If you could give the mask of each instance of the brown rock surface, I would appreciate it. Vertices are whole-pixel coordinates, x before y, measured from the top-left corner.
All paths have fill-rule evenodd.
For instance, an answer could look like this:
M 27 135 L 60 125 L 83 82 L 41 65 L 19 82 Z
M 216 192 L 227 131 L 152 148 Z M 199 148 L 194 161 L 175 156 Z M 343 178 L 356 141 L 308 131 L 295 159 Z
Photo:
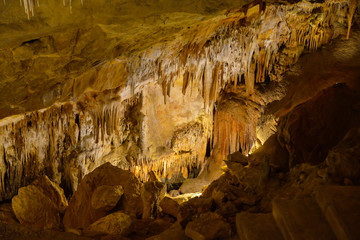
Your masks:
M 360 128 L 355 128 L 350 130 L 342 140 L 333 148 L 329 152 L 326 158 L 326 162 L 328 166 L 328 172 L 332 177 L 337 178 L 343 179 L 347 178 L 353 181 L 357 181 L 360 180 Z
M 254 192 L 258 191 L 262 189 L 265 182 L 269 178 L 270 168 L 269 161 L 267 157 L 263 157 L 260 161 L 254 163 L 252 162 L 248 165 L 244 167 L 242 163 L 230 161 L 226 161 L 226 164 L 230 171 L 238 180 L 241 185 L 247 190 L 254 191 Z
M 103 210 L 108 211 L 114 208 L 125 191 L 121 185 L 114 186 L 110 186 L 104 185 L 96 188 L 91 197 L 91 205 L 94 209 L 98 210 L 102 209 Z
M 360 186 L 322 186 L 317 189 L 315 194 L 317 202 L 322 210 L 326 218 L 333 230 L 338 240 L 339 239 L 347 239 L 352 240 L 359 239 L 360 237 L 359 221 L 360 217 Z
M 68 206 L 68 202 L 64 194 L 64 190 L 58 185 L 50 180 L 45 174 L 44 176 L 38 177 L 31 185 L 37 186 L 39 190 L 53 202 L 55 206 L 59 211 L 63 213 L 67 207 Z
M 333 232 L 325 218 L 320 208 L 314 200 L 310 199 L 296 199 L 292 200 L 278 199 L 273 200 L 273 211 L 272 211 L 274 218 L 282 233 L 285 239 L 301 240 L 305 239 L 312 240 L 335 240 L 336 238 Z
M 157 235 L 148 238 L 145 240 L 170 240 L 168 239 L 175 240 L 188 240 L 189 238 L 185 235 L 185 231 L 179 222 L 176 222 L 169 228 L 163 232 Z
M 54 229 L 60 227 L 60 216 L 58 210 L 52 201 L 45 195 L 42 192 L 38 187 L 31 185 L 26 187 L 20 188 L 18 194 L 12 200 L 12 207 L 16 216 L 20 223 L 29 226 L 37 228 Z
M 249 213 L 243 212 L 245 213 L 238 213 L 236 216 L 236 225 L 238 236 L 243 240 L 261 240 L 265 238 L 268 240 L 282 240 L 283 237 L 280 231 L 275 222 L 271 213 L 265 214 L 259 214 Z
M 201 215 L 197 218 L 187 224 L 185 231 L 186 236 L 194 240 L 212 240 L 230 237 L 231 235 L 231 229 L 229 224 L 223 221 L 222 217 L 217 214 L 210 212 Z
M 182 203 L 180 207 L 180 213 L 179 217 L 178 217 L 182 224 L 186 225 L 193 217 L 199 214 L 204 214 L 214 209 L 215 204 L 213 199 L 200 196 L 201 197 L 195 197 L 190 199 L 186 202 Z
M 123 186 L 124 194 L 121 199 L 120 208 L 126 213 L 133 216 L 140 215 L 143 209 L 140 194 L 141 184 L 132 173 L 111 165 L 109 162 L 99 167 L 89 174 L 84 177 L 81 182 L 78 189 L 73 196 L 65 213 L 63 221 L 65 228 L 69 230 L 72 229 L 81 229 L 85 228 L 97 220 L 107 215 L 108 211 L 100 209 L 97 210 L 92 207 L 90 200 L 94 191 L 100 186 L 115 186 L 119 185 Z
M 159 205 L 163 213 L 165 213 L 177 218 L 178 218 L 180 211 L 180 206 L 176 201 L 171 198 L 167 197 L 165 197 L 160 201 Z
M 99 219 L 86 228 L 84 231 L 85 234 L 90 236 L 101 235 L 109 234 L 110 235 L 125 235 L 129 233 L 129 230 L 132 223 L 132 218 L 128 215 L 121 212 L 116 212 L 108 215 Z
M 338 84 L 319 92 L 314 98 L 303 104 L 295 108 L 286 116 L 281 118 L 279 124 L 279 137 L 289 152 L 290 167 L 302 162 L 317 163 L 324 161 L 330 149 L 334 147 L 344 136 L 348 130 L 357 125 L 360 120 L 360 111 L 353 111 L 353 108 L 360 103 L 359 93 L 350 88 L 344 84 Z

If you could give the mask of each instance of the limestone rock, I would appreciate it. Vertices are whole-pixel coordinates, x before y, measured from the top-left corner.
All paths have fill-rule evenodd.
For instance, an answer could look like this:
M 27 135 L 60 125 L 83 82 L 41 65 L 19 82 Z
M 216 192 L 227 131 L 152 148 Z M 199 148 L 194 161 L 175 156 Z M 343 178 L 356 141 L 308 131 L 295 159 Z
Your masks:
M 326 159 L 326 162 L 329 167 L 328 170 L 329 174 L 336 178 L 340 178 L 342 179 L 347 178 L 353 181 L 360 180 L 360 128 L 355 128 L 350 130 L 341 142 L 329 151 L 329 153 Z
M 42 192 L 38 187 L 31 185 L 26 187 L 20 188 L 18 194 L 12 200 L 12 207 L 16 216 L 20 223 L 31 227 L 51 229 L 58 228 L 60 224 L 60 216 L 58 211 L 56 207 L 52 201 L 46 196 Z
M 175 217 L 178 218 L 178 217 L 180 210 L 180 206 L 176 201 L 171 198 L 167 197 L 165 197 L 160 201 L 159 205 L 163 213 L 165 213 Z
M 154 218 L 158 215 L 157 214 L 159 206 L 159 202 L 164 198 L 166 191 L 166 186 L 164 183 L 158 182 L 148 182 L 143 185 L 143 186 L 141 190 L 141 196 L 143 203 L 143 216 L 142 214 L 143 219 Z
M 128 215 L 121 212 L 115 212 L 97 220 L 97 221 L 93 223 L 85 230 L 85 234 L 88 235 L 102 235 L 106 234 L 115 235 L 126 235 L 128 232 L 130 228 L 132 222 L 132 218 Z
M 32 184 L 32 185 L 37 186 L 39 190 L 53 202 L 55 206 L 60 212 L 64 212 L 68 205 L 68 202 L 65 196 L 64 191 L 60 186 L 53 182 L 45 175 L 37 178 Z
M 91 204 L 93 208 L 97 210 L 102 209 L 108 211 L 114 208 L 125 191 L 121 185 L 112 186 L 104 185 L 105 186 L 100 186 L 96 188 L 92 195 L 91 200 Z
M 124 188 L 124 193 L 119 204 L 121 209 L 126 213 L 134 216 L 142 214 L 142 201 L 140 195 L 141 184 L 135 176 L 131 173 L 114 166 L 109 163 L 105 163 L 83 178 L 77 190 L 73 196 L 65 213 L 63 221 L 65 227 L 68 231 L 72 229 L 83 229 L 85 228 L 97 220 L 107 215 L 108 211 L 101 209 L 94 209 L 90 200 L 94 192 L 98 187 L 106 185 L 107 186 L 115 186 L 120 185 Z
M 187 224 L 185 231 L 186 236 L 194 240 L 210 240 L 231 237 L 231 228 L 229 224 L 223 221 L 222 217 L 215 213 L 208 212 L 195 219 Z

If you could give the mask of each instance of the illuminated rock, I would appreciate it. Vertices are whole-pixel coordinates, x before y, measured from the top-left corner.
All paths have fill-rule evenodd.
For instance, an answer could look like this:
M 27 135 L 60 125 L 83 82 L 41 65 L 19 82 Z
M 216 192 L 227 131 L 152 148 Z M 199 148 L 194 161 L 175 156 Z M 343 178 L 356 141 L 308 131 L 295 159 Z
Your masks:
M 103 185 L 96 188 L 91 197 L 91 205 L 93 208 L 97 210 L 102 209 L 108 211 L 114 208 L 124 193 L 124 189 L 121 185 L 113 186 L 112 186 Z
M 162 212 L 170 215 L 177 218 L 179 217 L 180 210 L 180 206 L 176 201 L 171 198 L 167 197 L 165 197 L 160 201 L 159 205 L 161 209 Z
M 99 167 L 89 174 L 84 177 L 81 182 L 78 189 L 73 196 L 65 213 L 63 221 L 65 227 L 69 232 L 73 229 L 84 229 L 97 220 L 107 215 L 109 212 L 102 208 L 98 209 L 93 208 L 91 198 L 94 192 L 98 187 L 105 186 L 116 186 L 120 185 L 123 187 L 124 191 L 119 208 L 127 214 L 135 216 L 141 214 L 143 210 L 141 196 L 140 197 L 141 184 L 137 178 L 131 173 L 111 165 L 110 162 Z
M 60 227 L 60 217 L 59 212 L 52 201 L 46 196 L 36 186 L 30 185 L 26 187 L 20 188 L 18 194 L 12 200 L 12 207 L 17 218 L 21 224 L 37 228 L 56 229 Z
M 37 186 L 39 190 L 52 201 L 57 209 L 62 213 L 65 211 L 68 205 L 68 202 L 64 194 L 64 192 L 62 188 L 58 185 L 50 180 L 45 174 L 44 176 L 38 177 L 31 185 Z
M 66 198 L 62 189 L 55 183 L 49 180 L 48 176 L 40 176 L 32 184 L 19 189 L 18 195 L 15 196 L 12 200 L 12 207 L 16 216 L 20 223 L 29 226 L 48 229 L 56 229 L 60 227 L 60 213 L 64 212 L 68 205 Z
M 86 235 L 92 235 L 90 236 L 99 235 L 103 235 L 107 234 L 114 235 L 120 234 L 118 235 L 126 235 L 128 232 L 130 228 L 132 222 L 132 218 L 128 215 L 121 212 L 116 212 L 108 215 L 99 219 L 86 228 L 84 231 Z

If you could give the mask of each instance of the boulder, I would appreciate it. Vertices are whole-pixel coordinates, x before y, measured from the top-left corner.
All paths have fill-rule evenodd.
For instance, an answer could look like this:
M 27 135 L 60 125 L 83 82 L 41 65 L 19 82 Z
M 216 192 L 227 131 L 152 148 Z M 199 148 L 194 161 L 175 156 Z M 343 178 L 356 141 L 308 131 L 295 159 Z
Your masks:
M 220 206 L 227 201 L 233 201 L 236 205 L 240 207 L 242 205 L 247 205 L 251 206 L 255 204 L 258 199 L 257 195 L 248 191 L 244 191 L 244 188 L 241 186 L 239 186 L 239 182 L 236 177 L 229 172 L 226 172 L 225 174 L 215 181 L 211 183 L 207 189 L 203 192 L 202 196 L 210 198 L 213 198 L 217 205 Z
M 267 179 L 269 176 L 270 171 L 270 167 L 268 158 L 264 157 L 261 162 L 257 162 L 244 167 L 242 163 L 241 163 L 229 161 L 225 161 L 231 173 L 237 178 L 239 182 L 244 188 L 254 192 L 256 192 L 262 188 L 264 183 Z
M 32 185 L 37 186 L 39 190 L 53 202 L 55 206 L 59 211 L 63 213 L 66 209 L 68 205 L 68 202 L 64 193 L 64 190 L 57 184 L 53 182 L 45 175 L 37 178 L 32 184 Z
M 54 229 L 59 227 L 60 223 L 60 217 L 59 212 L 54 203 L 45 195 L 42 192 L 38 187 L 33 185 L 30 185 L 26 187 L 20 188 L 18 194 L 12 200 L 12 207 L 17 218 L 21 224 L 37 228 Z
M 160 201 L 159 205 L 163 213 L 165 213 L 174 217 L 178 218 L 180 210 L 180 206 L 176 201 L 171 198 L 167 197 L 165 197 Z
M 158 182 L 146 182 L 143 186 L 141 190 L 141 196 L 143 203 L 143 216 L 142 214 L 143 219 L 156 218 L 158 210 L 159 210 L 159 202 L 165 197 L 166 191 L 166 186 L 164 183 Z
M 99 219 L 90 225 L 84 232 L 85 234 L 90 236 L 103 235 L 125 235 L 129 233 L 129 230 L 132 223 L 132 218 L 128 215 L 124 213 L 120 212 L 116 212 Z
M 124 193 L 118 205 L 119 210 L 123 210 L 127 214 L 134 216 L 140 216 L 143 210 L 142 204 L 142 200 L 140 195 L 141 185 L 139 181 L 131 172 L 123 170 L 108 163 L 105 163 L 83 178 L 77 190 L 74 194 L 65 213 L 63 221 L 66 230 L 69 231 L 84 229 L 97 220 L 107 215 L 109 212 L 104 209 L 96 209 L 92 206 L 91 199 L 93 194 L 98 187 L 103 186 L 116 186 L 120 185 L 124 188 Z
M 197 218 L 187 224 L 185 231 L 186 236 L 194 240 L 209 240 L 227 238 L 231 236 L 231 228 L 229 224 L 224 221 L 220 215 L 210 212 L 201 215 Z
M 214 209 L 215 204 L 213 199 L 211 198 L 199 197 L 195 197 L 186 202 L 181 205 L 180 209 L 180 213 L 178 219 L 179 220 L 180 220 L 183 225 L 186 225 L 194 216 L 205 213 L 210 211 Z
M 60 226 L 60 213 L 64 212 L 68 205 L 63 189 L 59 187 L 56 183 L 52 182 L 46 175 L 39 177 L 29 185 L 26 187 L 20 188 L 17 196 L 12 199 L 12 206 L 14 213 L 21 224 L 38 228 L 55 229 Z
M 113 186 L 103 185 L 105 186 L 100 186 L 96 188 L 92 195 L 91 200 L 91 204 L 94 209 L 99 210 L 103 209 L 104 210 L 108 211 L 114 208 L 117 204 L 122 195 L 123 195 L 124 191 L 123 187 L 121 185 L 117 185 Z

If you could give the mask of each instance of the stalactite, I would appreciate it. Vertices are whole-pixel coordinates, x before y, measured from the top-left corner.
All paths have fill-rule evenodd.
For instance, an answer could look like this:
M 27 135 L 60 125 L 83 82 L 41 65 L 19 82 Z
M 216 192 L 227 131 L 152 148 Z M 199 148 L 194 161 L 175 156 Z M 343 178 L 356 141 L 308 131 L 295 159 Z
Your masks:
M 75 169 L 85 174 L 93 169 L 96 165 L 95 160 L 102 156 L 107 146 L 110 146 L 112 141 L 123 137 L 120 131 L 120 120 L 127 105 L 126 103 L 121 104 L 121 100 L 115 97 L 108 103 L 103 103 L 102 107 L 93 106 L 91 101 L 96 101 L 96 99 L 79 100 L 76 104 L 70 103 L 56 104 L 48 108 L 0 120 L 0 201 L 11 198 L 17 191 L 19 187 L 29 184 L 33 179 L 42 174 L 48 175 L 51 179 L 59 184 L 68 180 L 63 179 L 66 173 Z M 105 99 L 113 95 L 110 93 L 105 93 Z M 130 104 L 135 101 L 128 101 Z
M 23 6 L 28 19 L 29 19 L 34 16 L 34 8 L 36 4 L 38 8 L 39 6 L 40 8 L 40 1 L 38 0 L 20 0 L 20 5 Z M 68 0 L 69 2 L 70 13 L 72 13 L 72 0 Z M 63 0 L 63 5 L 66 6 L 66 0 Z M 79 0 L 81 1 L 81 5 L 83 5 L 83 0 Z M 5 6 L 6 3 L 6 0 L 3 0 Z
M 245 98 L 233 93 L 229 93 L 221 98 L 215 115 L 214 130 L 214 148 L 219 156 L 220 160 L 224 160 L 227 155 L 237 151 L 241 151 L 245 154 L 247 154 L 256 140 L 256 130 L 257 120 L 260 116 L 260 110 L 258 104 L 250 99 Z
M 357 7 L 357 0 L 349 0 L 349 7 L 348 20 L 348 24 L 347 39 L 349 39 L 351 26 L 352 24 L 352 20 Z
M 174 81 L 182 75 L 183 83 L 182 91 L 185 95 L 188 87 L 193 93 L 193 86 L 197 86 L 204 100 L 204 106 L 209 105 L 210 109 L 214 99 L 217 99 L 219 92 L 228 84 L 238 85 L 237 78 L 243 75 L 248 94 L 252 93 L 257 83 L 261 83 L 267 80 L 273 81 L 289 67 L 296 62 L 304 48 L 313 51 L 317 49 L 328 41 L 332 35 L 331 31 L 334 21 L 342 16 L 337 16 L 337 11 L 347 11 L 343 6 L 347 1 L 325 2 L 321 4 L 315 3 L 305 3 L 288 5 L 270 5 L 266 6 L 260 1 L 255 1 L 239 10 L 232 10 L 227 13 L 227 17 L 215 26 L 199 26 L 191 36 L 185 39 L 180 39 L 174 44 L 177 48 L 163 49 L 154 60 L 148 59 L 149 54 L 141 54 L 147 58 L 138 60 L 135 68 L 130 67 L 129 72 L 135 73 L 140 79 L 151 72 L 162 86 L 165 104 Z M 214 31 L 204 31 L 204 29 L 210 28 Z M 317 12 L 312 15 L 312 11 Z

